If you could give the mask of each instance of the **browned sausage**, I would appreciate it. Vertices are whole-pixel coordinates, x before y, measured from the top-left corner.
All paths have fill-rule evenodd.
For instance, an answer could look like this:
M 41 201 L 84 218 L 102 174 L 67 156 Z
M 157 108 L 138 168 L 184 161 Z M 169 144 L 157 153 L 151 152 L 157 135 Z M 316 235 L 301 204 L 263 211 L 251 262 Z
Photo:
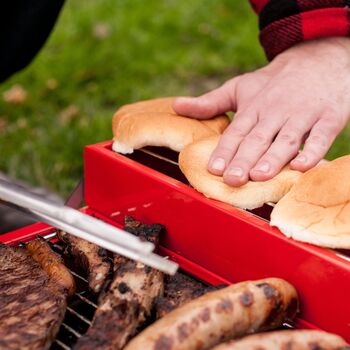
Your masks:
M 347 344 L 344 339 L 336 335 L 320 331 L 310 330 L 286 330 L 284 331 L 277 331 L 259 334 L 248 336 L 240 340 L 234 341 L 214 347 L 212 350 L 272 350 L 311 350 L 316 349 L 321 350 L 350 350 L 350 348 Z
M 174 350 L 207 349 L 221 342 L 259 331 L 274 328 L 281 326 L 286 318 L 293 318 L 296 314 L 298 306 L 297 292 L 293 286 L 284 280 L 275 278 L 263 279 L 264 280 L 242 282 L 207 294 L 189 302 L 171 312 L 150 326 L 136 337 L 126 346 L 124 350 Z
M 62 259 L 59 255 L 52 251 L 48 243 L 42 239 L 37 239 L 30 242 L 26 245 L 26 249 L 28 250 L 34 260 L 40 264 L 42 268 L 50 277 L 54 281 L 63 288 L 66 289 L 69 296 L 73 295 L 75 292 L 75 282 L 73 277 L 70 272 L 64 264 Z

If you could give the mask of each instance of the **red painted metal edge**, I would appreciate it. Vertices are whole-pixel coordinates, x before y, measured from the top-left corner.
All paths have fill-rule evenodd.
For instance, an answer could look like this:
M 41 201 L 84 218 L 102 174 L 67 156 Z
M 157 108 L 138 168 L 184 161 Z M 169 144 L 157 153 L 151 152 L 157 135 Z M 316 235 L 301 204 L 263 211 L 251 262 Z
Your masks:
M 131 215 L 139 220 L 150 223 L 160 222 L 167 227 L 167 235 L 161 244 L 176 257 L 181 257 L 201 268 L 231 283 L 245 280 L 269 277 L 282 277 L 295 285 L 300 294 L 302 311 L 302 320 L 319 328 L 339 334 L 350 341 L 350 305 L 347 301 L 350 288 L 350 263 L 329 250 L 292 240 L 281 234 L 277 229 L 270 227 L 269 223 L 249 213 L 216 201 L 208 199 L 183 183 L 110 150 L 111 142 L 105 142 L 85 148 L 85 193 L 87 205 L 101 217 L 106 217 L 121 224 L 125 215 Z

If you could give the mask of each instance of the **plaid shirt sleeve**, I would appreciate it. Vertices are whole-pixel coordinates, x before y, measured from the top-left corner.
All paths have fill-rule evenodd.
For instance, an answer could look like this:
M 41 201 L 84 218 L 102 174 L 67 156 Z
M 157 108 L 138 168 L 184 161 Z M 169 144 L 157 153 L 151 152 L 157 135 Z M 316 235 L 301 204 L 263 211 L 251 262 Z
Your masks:
M 297 43 L 302 41 L 324 37 L 337 36 L 348 36 L 350 33 L 350 0 L 250 0 L 253 7 L 259 16 L 260 41 L 269 60 L 272 60 L 275 56 Z

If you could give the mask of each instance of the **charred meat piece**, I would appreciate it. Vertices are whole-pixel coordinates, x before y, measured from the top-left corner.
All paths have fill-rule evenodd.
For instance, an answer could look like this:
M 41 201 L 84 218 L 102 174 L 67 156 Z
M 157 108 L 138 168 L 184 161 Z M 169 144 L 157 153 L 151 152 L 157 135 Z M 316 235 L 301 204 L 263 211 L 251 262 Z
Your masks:
M 42 264 L 34 260 L 30 251 L 24 248 L 12 247 L 0 244 L 0 349 L 42 350 L 49 348 L 55 337 L 63 320 L 66 308 L 66 302 L 68 291 L 74 289 L 74 286 L 70 286 L 65 282 L 61 284 L 56 277 L 60 274 L 59 268 L 63 267 L 55 263 L 55 278 L 50 270 L 46 271 L 42 268 Z M 49 256 L 53 253 L 47 244 L 39 244 L 42 255 L 39 260 L 44 262 L 45 252 Z M 66 275 L 67 270 L 63 269 L 62 275 Z
M 110 270 L 110 263 L 107 257 L 107 251 L 94 244 L 63 231 L 58 231 L 58 238 L 66 244 L 65 253 L 73 257 L 78 266 L 88 273 L 89 288 L 95 293 L 99 293 L 107 277 Z
M 164 291 L 163 296 L 160 296 L 156 301 L 156 306 L 155 304 L 157 318 L 161 318 L 174 309 L 182 305 L 187 302 L 203 295 L 207 293 L 224 287 L 226 285 L 212 286 L 208 286 L 203 283 L 180 272 L 177 272 L 174 276 L 170 276 L 166 275 L 164 279 Z
M 114 274 L 113 279 L 109 287 L 101 295 L 99 301 L 99 306 L 95 314 L 92 325 L 84 336 L 80 338 L 74 349 L 84 350 L 95 349 L 113 349 L 115 350 L 122 349 L 131 336 L 133 336 L 151 313 L 155 301 L 163 291 L 163 274 L 159 271 L 149 267 L 141 263 L 133 261 L 115 254 L 114 261 Z M 164 227 L 158 224 L 150 225 L 145 225 L 129 217 L 125 218 L 125 229 L 137 236 L 150 241 L 156 245 L 158 244 L 160 234 L 164 231 Z

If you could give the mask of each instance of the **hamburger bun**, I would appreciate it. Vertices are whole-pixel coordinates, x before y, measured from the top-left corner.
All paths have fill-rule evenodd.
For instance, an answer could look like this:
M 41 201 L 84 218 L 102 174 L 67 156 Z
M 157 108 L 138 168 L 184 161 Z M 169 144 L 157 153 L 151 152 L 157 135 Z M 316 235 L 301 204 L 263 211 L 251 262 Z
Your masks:
M 295 185 L 287 195 L 276 205 L 271 214 L 271 225 L 278 227 L 286 236 L 291 237 L 297 240 L 310 243 L 321 246 L 333 248 L 343 248 L 350 249 L 350 154 L 327 163 L 321 164 L 303 174 Z
M 244 209 L 253 209 L 259 207 L 268 202 L 276 202 L 287 193 L 300 176 L 300 172 L 291 170 L 287 166 L 277 175 L 273 179 L 263 182 L 256 182 L 250 181 L 245 185 L 238 187 L 232 187 L 223 182 L 223 176 L 217 176 L 212 174 L 207 170 L 207 166 L 210 156 L 218 142 L 220 136 L 213 136 L 186 146 L 180 153 L 179 160 L 180 168 L 192 186 L 198 191 L 202 193 L 206 196 L 232 205 Z
M 175 97 L 169 97 L 139 102 L 123 106 L 114 114 L 112 123 L 113 135 L 113 150 L 122 154 L 132 153 L 134 149 L 138 149 L 147 146 L 164 146 L 178 152 L 182 150 L 185 146 L 193 142 L 207 137 L 213 135 L 221 134 L 229 123 L 229 118 L 225 115 L 220 116 L 207 120 L 198 120 L 178 115 L 174 111 L 172 107 Z

